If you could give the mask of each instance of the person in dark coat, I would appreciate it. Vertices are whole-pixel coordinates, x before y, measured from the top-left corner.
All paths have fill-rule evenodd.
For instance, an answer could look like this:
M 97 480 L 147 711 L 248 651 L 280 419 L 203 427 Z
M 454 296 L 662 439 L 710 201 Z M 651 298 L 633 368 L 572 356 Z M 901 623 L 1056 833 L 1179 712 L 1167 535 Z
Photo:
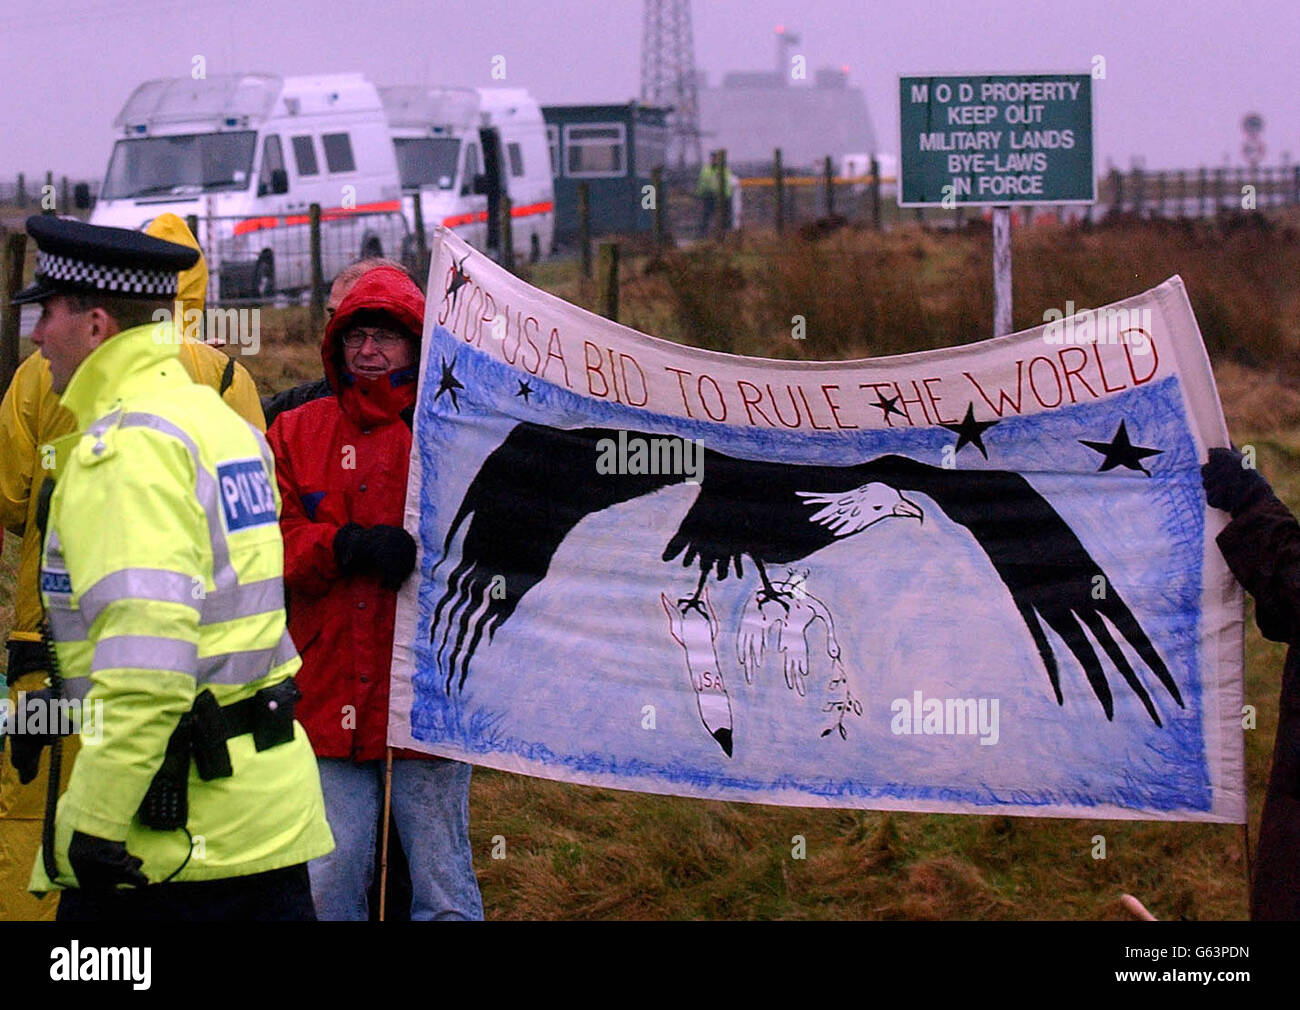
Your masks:
M 302 658 L 298 716 L 317 754 L 327 816 L 336 838 L 336 857 L 309 863 L 312 894 L 319 919 L 365 919 L 384 784 L 389 690 L 397 591 L 415 569 L 418 545 L 402 526 L 424 305 L 424 295 L 402 270 L 384 266 L 366 272 L 343 299 L 327 327 L 322 344 L 322 362 L 333 393 L 278 415 L 268 431 L 281 493 L 289 631 Z M 469 765 L 397 749 L 393 754 L 392 810 L 411 872 L 411 919 L 482 918 L 481 898 L 473 869 L 468 834 Z
M 1221 551 L 1235 577 L 1255 599 L 1257 624 L 1264 637 L 1290 645 L 1282 672 L 1277 734 L 1258 841 L 1250 905 L 1252 920 L 1300 921 L 1300 525 L 1289 509 L 1274 495 L 1266 479 L 1235 450 L 1211 449 L 1201 474 L 1209 506 L 1229 512 L 1233 520 L 1216 538 Z

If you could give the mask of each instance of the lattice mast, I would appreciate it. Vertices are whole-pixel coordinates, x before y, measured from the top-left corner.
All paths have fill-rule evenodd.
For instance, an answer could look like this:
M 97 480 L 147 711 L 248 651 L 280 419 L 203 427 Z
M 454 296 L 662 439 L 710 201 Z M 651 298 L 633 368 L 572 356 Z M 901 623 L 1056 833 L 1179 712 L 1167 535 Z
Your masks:
M 675 157 L 678 169 L 701 164 L 702 158 L 699 119 L 697 78 L 695 69 L 690 0 L 645 0 L 644 9 L 641 72 L 641 103 L 673 107 L 668 117 L 668 163 L 672 164 Z

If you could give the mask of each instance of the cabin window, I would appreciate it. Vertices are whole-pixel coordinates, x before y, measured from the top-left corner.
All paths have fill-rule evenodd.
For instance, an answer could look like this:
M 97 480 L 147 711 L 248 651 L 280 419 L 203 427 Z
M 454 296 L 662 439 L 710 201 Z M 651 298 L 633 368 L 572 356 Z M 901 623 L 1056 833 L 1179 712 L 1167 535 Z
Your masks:
M 578 125 L 566 125 L 564 129 L 564 144 L 566 155 L 566 176 L 578 178 L 597 177 L 620 177 L 626 174 L 627 169 L 625 125 L 621 123 L 594 123 Z
M 547 124 L 547 133 L 552 177 L 560 176 L 560 138 L 559 127 L 555 124 Z
M 634 154 L 635 174 L 641 178 L 649 178 L 654 168 L 665 166 L 668 141 L 668 132 L 666 127 L 641 124 L 635 128 L 634 139 Z
M 518 142 L 512 142 L 507 145 L 508 158 L 512 177 L 522 177 L 524 174 L 524 168 L 523 157 L 521 147 Z
M 306 135 L 292 137 L 292 144 L 299 177 L 312 176 L 319 174 L 319 169 L 312 136 Z
M 322 139 L 327 168 L 330 173 L 345 173 L 355 171 L 355 164 L 349 134 L 345 133 L 323 134 Z

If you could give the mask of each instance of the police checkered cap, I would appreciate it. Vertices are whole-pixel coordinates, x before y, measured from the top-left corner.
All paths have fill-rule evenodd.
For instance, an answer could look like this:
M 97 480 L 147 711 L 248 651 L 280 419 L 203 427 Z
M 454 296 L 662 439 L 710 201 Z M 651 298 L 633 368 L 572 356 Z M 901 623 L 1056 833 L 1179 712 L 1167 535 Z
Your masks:
M 165 301 L 176 297 L 179 272 L 194 266 L 200 255 L 198 249 L 127 229 L 91 225 L 77 220 L 38 215 L 26 219 L 26 230 L 38 247 L 35 281 L 12 299 L 12 304 L 38 302 L 60 293 L 96 293 L 128 298 Z
M 59 286 L 136 297 L 175 298 L 179 279 L 175 272 L 108 265 L 42 251 L 37 252 L 36 273 L 38 277 Z

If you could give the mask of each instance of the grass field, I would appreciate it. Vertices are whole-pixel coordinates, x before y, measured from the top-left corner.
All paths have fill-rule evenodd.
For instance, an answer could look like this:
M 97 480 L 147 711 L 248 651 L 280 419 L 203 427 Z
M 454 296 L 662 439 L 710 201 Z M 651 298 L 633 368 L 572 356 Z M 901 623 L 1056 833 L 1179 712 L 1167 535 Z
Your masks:
M 1241 828 L 1232 826 L 970 816 L 882 814 L 709 802 L 576 787 L 479 769 L 473 781 L 471 834 L 488 918 L 1123 919 L 1117 896 L 1132 891 L 1160 918 L 1226 919 L 1246 917 L 1245 855 Z M 906 228 L 885 236 L 847 230 L 816 241 L 759 236 L 731 246 L 684 249 L 652 269 L 644 257 L 626 256 L 622 275 L 622 321 L 660 336 L 734 353 L 789 358 L 855 358 L 966 342 L 986 336 L 991 313 L 988 234 L 936 235 Z M 1087 233 L 1038 227 L 1016 237 L 1016 327 L 1041 324 L 1044 308 L 1094 307 L 1138 292 L 1177 272 L 1184 277 L 1213 359 L 1233 440 L 1258 446 L 1262 469 L 1286 502 L 1300 508 L 1300 308 L 1291 279 L 1300 267 L 1300 241 L 1286 222 L 1231 230 L 1132 224 Z M 1283 648 L 1261 639 L 1250 618 L 1244 700 L 1258 709 L 1258 727 L 1245 733 L 1252 840 L 1255 836 L 1274 732 Z M 319 375 L 319 354 L 302 309 L 265 312 L 261 354 L 242 358 L 265 391 Z M 531 281 L 578 304 L 593 305 L 596 290 L 565 262 L 534 266 Z M 9 625 L 16 538 L 7 536 L 0 568 L 0 632 Z M 807 319 L 807 339 L 792 340 L 789 319 L 798 313 Z M 1097 835 L 1105 836 L 1106 859 L 1093 859 Z M 792 858 L 796 835 L 805 840 L 806 859 Z

